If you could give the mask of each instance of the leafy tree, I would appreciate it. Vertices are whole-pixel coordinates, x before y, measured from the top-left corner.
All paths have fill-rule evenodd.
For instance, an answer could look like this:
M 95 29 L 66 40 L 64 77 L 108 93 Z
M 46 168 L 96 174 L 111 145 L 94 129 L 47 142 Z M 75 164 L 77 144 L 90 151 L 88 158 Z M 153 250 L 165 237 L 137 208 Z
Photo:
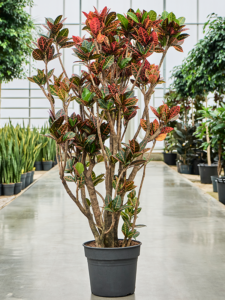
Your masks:
M 218 177 L 221 173 L 222 169 L 222 156 L 224 156 L 225 138 L 225 104 L 221 104 L 221 106 L 215 109 L 213 109 L 213 107 L 204 108 L 200 112 L 202 115 L 202 119 L 205 119 L 206 121 L 201 123 L 201 125 L 197 128 L 196 135 L 197 137 L 202 138 L 206 135 L 206 128 L 208 128 L 209 135 L 210 139 L 210 142 L 204 142 L 201 146 L 205 149 L 207 149 L 210 144 L 218 153 Z
M 50 133 L 48 137 L 56 140 L 58 146 L 60 158 L 59 165 L 60 178 L 67 192 L 87 219 L 98 247 L 119 247 L 118 228 L 120 217 L 124 220 L 122 231 L 124 235 L 123 246 L 130 246 L 132 238 L 136 238 L 139 234 L 138 228 L 144 226 L 137 224 L 138 215 L 141 211 L 140 202 L 140 196 L 147 164 L 157 141 L 162 141 L 173 128 L 167 126 L 168 122 L 178 118 L 180 107 L 176 105 L 170 109 L 166 104 L 162 104 L 157 110 L 149 105 L 155 87 L 163 81 L 160 75 L 160 69 L 166 54 L 170 48 L 174 48 L 178 51 L 183 51 L 181 46 L 188 35 L 182 32 L 185 30 L 184 18 L 177 19 L 173 13 L 164 12 L 159 17 L 155 11 L 135 11 L 130 8 L 126 15 L 117 14 L 106 7 L 101 11 L 94 10 L 84 14 L 86 18 L 84 28 L 89 34 L 89 38 L 74 36 L 71 42 L 68 29 L 63 27 L 62 15 L 58 16 L 55 20 L 48 18 L 44 26 L 47 30 L 46 35 L 39 38 L 32 53 L 34 58 L 43 62 L 43 70 L 38 70 L 36 75 L 27 79 L 38 85 L 50 103 L 51 107 L 50 116 Z M 61 58 L 61 49 L 73 47 L 74 54 L 86 68 L 79 76 L 75 74 L 68 77 Z M 122 143 L 124 135 L 130 123 L 137 113 L 138 107 L 138 100 L 134 94 L 135 86 L 142 91 L 145 103 L 136 133 L 128 144 Z M 57 58 L 60 62 L 63 72 L 56 76 L 54 69 L 48 70 L 49 62 Z M 68 109 L 71 101 L 78 101 L 81 110 L 69 116 Z M 159 65 L 150 64 L 148 59 L 154 52 L 161 53 Z M 134 181 L 139 170 L 143 171 L 140 188 L 137 193 Z M 94 167 L 100 162 L 104 162 L 105 172 L 101 174 L 95 174 Z M 64 108 L 56 113 L 54 97 L 60 97 Z M 105 196 L 98 192 L 97 184 L 104 181 L 105 185 Z M 145 138 L 139 143 L 136 138 L 142 128 L 145 132 Z M 150 123 L 150 107 L 157 119 Z M 74 195 L 67 182 L 73 183 L 76 189 Z M 151 149 L 146 145 L 153 141 Z M 106 146 L 106 140 L 109 140 L 109 147 Z M 130 81 L 133 86 L 128 90 Z M 65 177 L 65 172 L 71 175 Z M 100 203 L 98 197 L 102 198 Z M 64 154 L 64 160 L 61 159 Z
M 25 7 L 33 4 L 33 0 L 5 0 L 0 2 L 0 63 L 0 89 L 1 87 L 1 83 L 10 81 L 16 78 L 23 78 L 25 75 L 24 69 L 24 65 L 29 63 L 29 56 L 32 50 L 29 48 L 29 44 L 31 44 L 32 38 L 32 30 L 34 29 L 34 25 L 29 14 L 25 11 Z
M 188 56 L 181 66 L 175 68 L 173 73 L 174 81 L 174 87 L 178 94 L 185 97 L 189 96 L 193 98 L 197 96 L 204 96 L 207 108 L 207 100 L 208 94 L 216 91 L 221 94 L 223 91 L 225 80 L 225 53 L 224 49 L 225 31 L 225 17 L 219 17 L 215 14 L 211 14 L 204 26 L 204 33 L 206 32 L 204 38 L 200 40 L 190 52 Z M 208 156 L 208 165 L 211 165 L 210 148 L 209 146 L 207 150 Z M 209 136 L 206 132 L 207 141 L 209 145 Z

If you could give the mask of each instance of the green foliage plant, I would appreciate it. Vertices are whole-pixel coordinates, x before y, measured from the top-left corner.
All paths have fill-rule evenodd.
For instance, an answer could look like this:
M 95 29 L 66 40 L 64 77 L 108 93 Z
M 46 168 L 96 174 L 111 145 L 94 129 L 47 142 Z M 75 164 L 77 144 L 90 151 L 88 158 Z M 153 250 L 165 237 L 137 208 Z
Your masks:
M 222 168 L 222 156 L 224 156 L 225 140 L 225 104 L 221 104 L 221 106 L 215 109 L 212 107 L 204 108 L 200 111 L 202 115 L 201 119 L 203 120 L 203 121 L 200 126 L 197 127 L 196 134 L 197 137 L 202 138 L 206 135 L 206 128 L 208 128 L 209 138 L 210 136 L 210 142 L 205 141 L 207 142 L 202 143 L 202 145 L 203 149 L 207 149 L 210 144 L 212 148 L 218 152 L 218 176 L 222 175 L 221 174 Z
M 177 92 L 181 95 L 187 97 L 203 96 L 205 98 L 206 106 L 207 108 L 208 94 L 215 91 L 222 93 L 224 88 L 225 76 L 225 53 L 224 49 L 225 29 L 225 18 L 217 15 L 213 13 L 214 14 L 209 15 L 208 21 L 204 24 L 204 33 L 206 33 L 203 39 L 201 39 L 189 53 L 188 56 L 181 66 L 175 68 L 173 73 L 174 81 L 174 86 Z M 210 148 L 208 145 L 207 151 L 208 165 L 211 165 Z M 207 127 L 206 128 L 206 136 L 207 142 L 210 146 L 210 142 Z
M 136 239 L 140 233 L 136 229 L 143 226 L 136 223 L 140 209 L 140 197 L 147 165 L 150 161 L 150 156 L 158 140 L 162 141 L 173 128 L 168 127 L 167 123 L 178 118 L 180 107 L 176 105 L 170 109 L 165 103 L 157 109 L 149 106 L 150 100 L 156 86 L 164 82 L 160 75 L 160 69 L 167 52 L 172 48 L 178 51 L 183 52 L 181 45 L 188 36 L 185 32 L 184 18 L 178 18 L 172 13 L 164 12 L 159 16 L 152 9 L 150 12 L 130 9 L 125 15 L 117 14 L 106 7 L 100 12 L 96 10 L 84 14 L 86 18 L 84 28 L 90 36 L 89 38 L 74 36 L 70 38 L 68 29 L 63 27 L 62 14 L 55 19 L 47 18 L 44 26 L 47 32 L 38 39 L 32 54 L 35 59 L 43 62 L 43 70 L 37 70 L 37 74 L 27 79 L 38 85 L 50 103 L 51 108 L 49 121 L 50 125 L 48 137 L 56 141 L 59 148 L 59 172 L 60 178 L 67 192 L 83 214 L 87 218 L 96 243 L 97 247 L 119 247 L 118 229 L 120 217 L 123 216 L 122 232 L 124 236 L 122 247 L 131 246 L 132 238 Z M 135 87 L 141 90 L 144 97 L 145 106 L 135 136 L 127 143 L 123 143 L 123 137 L 131 121 L 137 113 L 138 107 L 138 100 L 133 93 Z M 70 47 L 78 60 L 85 67 L 80 76 L 74 74 L 69 78 L 61 59 L 61 50 Z M 58 58 L 62 68 L 62 74 L 55 74 L 54 69 L 49 69 L 49 62 Z M 79 104 L 79 111 L 68 116 L 68 107 L 73 100 Z M 150 64 L 148 59 L 154 52 L 161 53 L 158 65 Z M 143 171 L 140 187 L 137 193 L 134 182 L 136 175 L 139 170 Z M 104 162 L 105 172 L 101 174 L 95 174 L 94 168 L 99 162 Z M 55 112 L 55 97 L 61 98 L 63 109 Z M 105 187 L 105 195 L 100 194 L 96 186 L 104 181 Z M 141 129 L 145 132 L 144 139 L 138 143 L 137 138 Z M 157 119 L 150 123 L 150 107 Z M 69 183 L 74 184 L 75 192 L 71 190 Z M 153 144 L 150 150 L 147 146 L 151 141 Z M 105 143 L 109 139 L 109 148 Z
M 167 136 L 164 141 L 164 152 L 167 153 L 172 153 L 175 149 L 176 151 L 178 146 L 177 143 L 178 143 L 176 138 L 174 136 L 173 132 L 170 132 Z
M 24 10 L 28 5 L 33 6 L 33 0 L 5 0 L 0 2 L 0 99 L 1 97 L 1 86 L 2 82 L 7 82 L 12 80 L 16 78 L 23 78 L 25 75 L 24 66 L 29 63 L 29 60 L 31 52 L 31 48 L 29 48 L 33 39 L 33 33 L 34 25 L 29 14 Z
M 177 123 L 177 125 L 173 132 L 173 135 L 177 142 L 176 144 L 176 148 L 179 158 L 179 162 L 184 165 L 189 165 L 193 162 L 191 161 L 196 157 L 195 150 L 195 146 L 197 138 L 194 134 L 196 128 L 195 126 L 187 125 L 183 123 Z

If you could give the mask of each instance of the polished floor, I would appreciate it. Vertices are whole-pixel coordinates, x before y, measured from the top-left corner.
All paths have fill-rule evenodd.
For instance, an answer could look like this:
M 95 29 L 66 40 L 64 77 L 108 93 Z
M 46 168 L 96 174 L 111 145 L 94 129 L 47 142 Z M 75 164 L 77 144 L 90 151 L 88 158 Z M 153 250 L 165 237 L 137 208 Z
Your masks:
M 143 209 L 138 221 L 148 226 L 141 230 L 140 239 L 143 243 L 138 264 L 137 284 L 135 295 L 129 296 L 126 300 L 225 300 L 225 211 L 222 205 L 213 200 L 206 198 L 200 191 L 178 174 L 162 163 L 151 162 L 147 169 L 147 174 L 141 199 Z M 86 219 L 79 213 L 77 208 L 64 191 L 55 168 L 44 176 L 33 186 L 21 196 L 0 211 L 0 300 L 89 300 L 104 299 L 91 295 L 87 266 L 82 245 L 83 242 L 92 238 Z M 97 174 L 104 170 L 104 165 L 99 165 Z M 101 184 L 99 191 L 104 188 Z M 140 181 L 140 174 L 136 182 Z

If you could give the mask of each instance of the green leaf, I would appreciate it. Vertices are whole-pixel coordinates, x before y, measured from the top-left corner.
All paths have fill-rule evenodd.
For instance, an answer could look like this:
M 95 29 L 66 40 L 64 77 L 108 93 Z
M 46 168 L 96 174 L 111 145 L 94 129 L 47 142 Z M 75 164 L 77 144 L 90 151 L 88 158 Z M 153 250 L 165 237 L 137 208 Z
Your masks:
M 133 236 L 134 240 L 135 239 L 140 235 L 140 232 L 136 231 L 134 235 Z
M 84 167 L 82 163 L 78 162 L 77 162 L 75 166 L 76 169 L 80 175 L 84 172 Z
M 62 29 L 59 33 L 58 36 L 59 38 L 59 36 L 63 36 L 67 37 L 69 33 L 69 29 L 67 28 Z
M 63 136 L 63 140 L 64 142 L 71 139 L 75 137 L 75 133 L 73 132 L 68 132 Z
M 111 158 L 112 154 L 110 150 L 106 145 L 105 148 L 105 149 L 108 160 L 110 161 L 110 156 Z
M 117 195 L 115 199 L 113 201 L 113 206 L 115 209 L 119 209 L 121 206 L 122 199 L 121 199 L 120 195 Z
M 168 21 L 169 23 L 176 20 L 176 18 L 175 14 L 171 12 L 171 13 L 168 14 Z
M 179 22 L 179 24 L 180 26 L 185 24 L 186 19 L 184 18 L 186 17 L 181 17 L 177 19 Z
M 152 10 L 148 12 L 149 18 L 151 21 L 155 21 L 157 18 L 157 13 L 154 11 Z
M 162 16 L 163 20 L 165 20 L 168 16 L 169 13 L 167 11 L 163 11 Z
M 106 26 L 110 24 L 110 23 L 116 19 L 116 12 L 110 12 L 106 18 L 105 23 Z
M 114 211 L 108 207 L 104 207 L 104 210 L 112 212 Z
M 91 203 L 89 199 L 87 198 L 86 197 L 86 201 L 89 207 L 91 206 Z
M 108 206 L 112 201 L 112 199 L 110 195 L 108 193 L 105 198 L 105 205 Z
M 129 230 L 130 226 L 129 221 L 125 219 L 123 224 L 122 229 L 123 234 L 127 237 L 129 233 Z
M 129 22 L 128 22 L 127 18 L 120 14 L 117 14 L 117 16 L 121 23 L 123 27 L 127 30 Z
M 114 62 L 114 55 L 109 55 L 111 56 L 106 57 L 105 61 L 103 65 L 103 70 L 111 66 Z
M 49 78 L 53 75 L 54 71 L 54 69 L 53 69 L 49 71 L 48 74 L 48 78 Z
M 60 15 L 55 19 L 54 24 L 55 25 L 57 25 L 61 20 L 63 16 L 64 15 Z
M 144 21 L 147 17 L 148 15 L 148 12 L 146 10 L 142 16 L 142 20 L 141 18 L 142 25 Z
M 96 134 L 91 134 L 93 135 L 89 135 L 85 142 L 85 144 L 89 144 L 93 143 L 96 138 Z
M 132 12 L 128 12 L 127 15 L 133 20 L 137 23 L 139 23 L 138 17 L 133 13 Z
M 74 178 L 71 176 L 65 176 L 64 179 L 68 182 L 74 182 Z
M 134 228 L 142 228 L 147 226 L 143 224 L 139 224 L 134 226 L 136 227 Z

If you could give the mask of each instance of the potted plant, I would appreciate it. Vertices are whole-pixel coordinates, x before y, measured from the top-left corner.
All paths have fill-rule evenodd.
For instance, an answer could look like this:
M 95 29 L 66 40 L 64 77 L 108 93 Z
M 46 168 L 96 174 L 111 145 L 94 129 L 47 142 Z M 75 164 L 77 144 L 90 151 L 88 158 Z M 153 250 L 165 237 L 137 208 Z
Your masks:
M 52 145 L 54 141 L 50 140 L 52 139 L 47 139 L 47 138 L 46 136 L 47 142 L 47 143 L 46 147 L 44 147 L 42 152 L 43 154 L 42 162 L 42 166 L 44 171 L 47 171 L 51 169 L 53 165 L 52 156 Z M 55 143 L 54 144 L 55 146 Z
M 224 88 L 224 71 L 220 71 L 225 69 L 225 53 L 221 41 L 224 37 L 225 21 L 225 17 L 220 17 L 215 14 L 211 14 L 208 19 L 203 28 L 204 33 L 206 33 L 203 39 L 199 41 L 189 53 L 187 59 L 183 62 L 182 66 L 175 70 L 174 77 L 174 87 L 178 93 L 184 96 L 189 96 L 192 98 L 199 96 L 204 97 L 205 101 L 205 106 L 207 109 L 208 103 L 208 97 L 209 93 L 214 93 L 215 91 L 222 92 Z M 216 166 L 212 164 L 211 159 L 210 140 L 207 125 L 206 128 L 205 137 L 208 144 L 207 153 L 207 164 L 200 164 L 199 166 L 201 181 L 203 183 L 211 183 L 211 176 L 216 175 Z M 218 53 L 220 54 L 220 58 L 218 60 Z
M 13 145 L 13 157 L 12 161 L 13 167 L 13 173 L 15 185 L 14 194 L 18 194 L 21 192 L 22 188 L 22 184 L 23 184 L 21 180 L 22 172 L 25 162 L 25 157 L 23 154 L 23 144 L 18 142 L 20 141 L 16 138 L 14 138 Z
M 202 119 L 205 119 L 206 121 L 201 123 L 201 124 L 198 128 L 197 132 L 197 136 L 201 137 L 206 134 L 206 128 L 208 128 L 208 130 L 210 141 L 209 143 L 206 142 L 202 144 L 202 146 L 205 150 L 210 145 L 212 149 L 215 149 L 218 154 L 218 161 L 217 165 L 214 165 L 214 175 L 211 175 L 211 181 L 213 185 L 213 191 L 217 193 L 217 185 L 215 180 L 219 177 L 221 176 L 222 168 L 222 159 L 223 151 L 225 144 L 225 105 L 221 103 L 221 106 L 216 108 L 211 107 L 205 108 L 201 111 L 202 115 Z
M 137 218 L 141 210 L 140 203 L 140 197 L 147 165 L 157 140 L 163 140 L 173 128 L 167 127 L 168 122 L 177 118 L 180 108 L 176 106 L 170 109 L 165 103 L 157 109 L 150 107 L 158 119 L 150 123 L 149 110 L 149 103 L 155 87 L 163 81 L 160 75 L 160 69 L 168 49 L 172 47 L 179 51 L 183 51 L 181 45 L 188 35 L 184 33 L 184 18 L 177 18 L 173 13 L 163 12 L 159 18 L 154 10 L 149 12 L 129 9 L 126 15 L 117 14 L 106 7 L 100 12 L 95 10 L 85 14 L 86 19 L 84 29 L 90 34 L 89 38 L 74 36 L 72 42 L 69 36 L 69 30 L 63 27 L 62 15 L 53 20 L 47 17 L 45 27 L 48 32 L 39 38 L 33 51 L 34 59 L 43 61 L 43 70 L 38 70 L 38 74 L 28 79 L 32 82 L 37 83 L 50 103 L 51 108 L 49 121 L 50 125 L 50 132 L 47 136 L 56 141 L 59 151 L 60 160 L 58 161 L 60 178 L 64 187 L 81 212 L 88 221 L 95 240 L 84 243 L 85 254 L 88 260 L 91 286 L 92 293 L 99 296 L 112 297 L 125 296 L 134 293 L 137 262 L 140 250 L 141 243 L 135 240 L 139 235 L 138 228 L 145 226 L 137 223 Z M 145 102 L 145 107 L 135 135 L 128 143 L 123 143 L 124 135 L 130 122 L 135 116 L 138 108 L 137 104 L 138 100 L 134 95 L 134 87 L 141 89 Z M 86 69 L 79 76 L 74 74 L 70 77 L 62 64 L 60 49 L 73 47 L 74 54 Z M 48 63 L 57 57 L 62 67 L 62 74 L 54 75 L 54 69 L 49 70 Z M 153 52 L 162 53 L 159 65 L 150 64 L 147 59 Z M 73 100 L 79 104 L 79 110 L 68 116 L 68 107 Z M 54 102 L 56 95 L 62 100 L 63 109 L 56 113 Z M 94 167 L 100 162 L 104 162 L 105 172 L 101 174 L 94 173 Z M 135 185 L 134 180 L 139 170 L 143 172 L 139 190 Z M 122 216 L 123 221 L 122 230 L 124 238 L 119 240 L 118 233 L 119 220 Z M 97 184 L 105 181 L 105 195 L 100 194 L 97 189 Z M 141 129 L 145 130 L 145 138 L 141 141 L 136 140 Z M 146 145 L 152 141 L 151 151 Z
M 176 165 L 177 153 L 172 152 L 177 149 L 177 141 L 174 137 L 174 136 L 171 131 L 167 136 L 164 141 L 165 141 L 165 145 L 163 154 L 164 156 L 164 162 L 169 165 Z
M 5 139 L 5 135 L 3 133 L 1 136 L 1 143 L 2 163 L 2 177 L 3 193 L 5 196 L 9 196 L 14 195 L 14 191 L 15 185 L 13 175 L 13 162 L 14 158 L 12 152 L 13 141 L 12 138 Z
M 42 164 L 43 152 L 43 148 L 47 147 L 48 141 L 44 136 L 44 134 L 48 133 L 49 131 L 48 127 L 45 125 L 43 126 L 42 126 L 39 134 L 39 130 L 37 128 L 33 128 L 33 132 L 36 132 L 37 136 L 36 143 L 36 145 L 41 144 L 41 146 L 40 148 L 34 164 L 35 169 L 36 171 L 40 171 L 43 170 Z
M 192 162 L 194 157 L 195 157 L 194 148 L 194 141 L 196 138 L 193 134 L 195 131 L 195 126 L 186 125 L 183 123 L 177 123 L 177 128 L 174 129 L 173 133 L 174 137 L 177 141 L 176 147 L 178 155 L 178 172 L 186 174 L 192 174 L 193 168 Z

